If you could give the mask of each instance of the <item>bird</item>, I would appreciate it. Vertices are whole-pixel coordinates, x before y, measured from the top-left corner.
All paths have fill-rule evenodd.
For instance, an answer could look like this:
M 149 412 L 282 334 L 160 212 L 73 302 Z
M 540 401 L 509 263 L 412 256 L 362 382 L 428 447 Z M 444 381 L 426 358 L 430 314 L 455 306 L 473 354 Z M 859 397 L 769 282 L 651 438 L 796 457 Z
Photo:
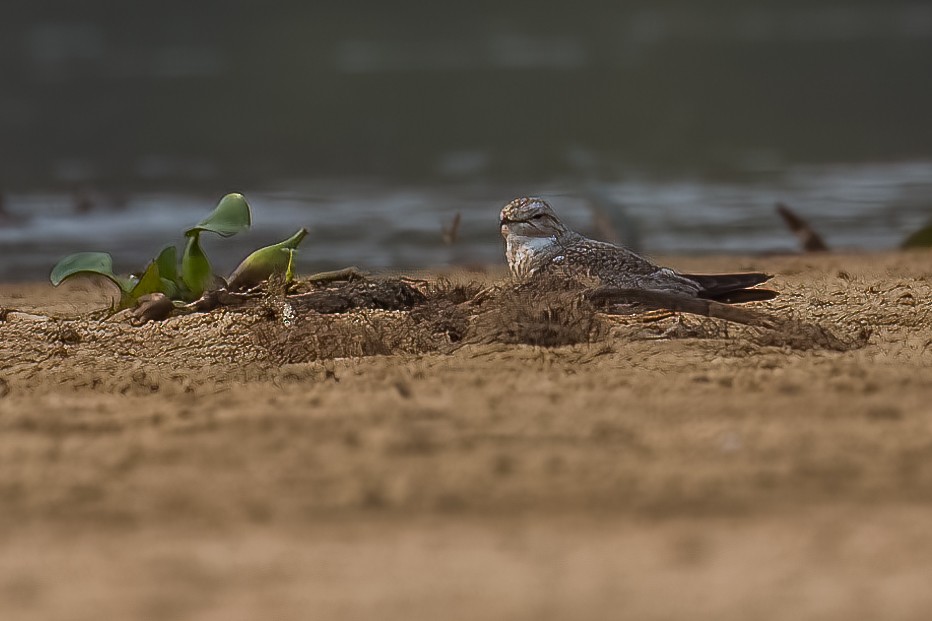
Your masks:
M 505 253 L 511 273 L 519 282 L 546 275 L 564 276 L 597 287 L 608 287 L 649 291 L 727 303 L 768 300 L 777 296 L 776 291 L 754 288 L 772 277 L 764 273 L 688 274 L 660 266 L 622 246 L 588 238 L 568 228 L 558 217 L 548 202 L 540 198 L 522 197 L 511 201 L 501 210 L 500 221 L 501 232 L 505 240 Z

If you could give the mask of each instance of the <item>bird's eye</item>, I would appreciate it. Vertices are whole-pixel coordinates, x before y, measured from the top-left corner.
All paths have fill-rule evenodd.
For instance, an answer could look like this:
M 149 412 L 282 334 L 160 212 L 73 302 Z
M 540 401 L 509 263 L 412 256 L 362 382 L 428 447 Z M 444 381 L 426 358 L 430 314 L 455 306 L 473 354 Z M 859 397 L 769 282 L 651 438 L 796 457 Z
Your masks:
M 544 214 L 537 214 L 531 217 L 534 220 L 538 220 L 544 217 Z

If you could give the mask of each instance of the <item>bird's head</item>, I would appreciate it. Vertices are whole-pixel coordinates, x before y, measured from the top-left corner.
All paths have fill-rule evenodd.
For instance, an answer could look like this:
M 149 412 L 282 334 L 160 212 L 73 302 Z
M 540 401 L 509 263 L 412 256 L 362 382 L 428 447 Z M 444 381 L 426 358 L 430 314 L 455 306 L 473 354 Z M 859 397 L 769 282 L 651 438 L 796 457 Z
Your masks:
M 523 197 L 513 200 L 502 209 L 500 216 L 501 233 L 506 238 L 510 235 L 541 238 L 559 236 L 568 231 L 567 227 L 559 220 L 550 205 L 544 199 Z

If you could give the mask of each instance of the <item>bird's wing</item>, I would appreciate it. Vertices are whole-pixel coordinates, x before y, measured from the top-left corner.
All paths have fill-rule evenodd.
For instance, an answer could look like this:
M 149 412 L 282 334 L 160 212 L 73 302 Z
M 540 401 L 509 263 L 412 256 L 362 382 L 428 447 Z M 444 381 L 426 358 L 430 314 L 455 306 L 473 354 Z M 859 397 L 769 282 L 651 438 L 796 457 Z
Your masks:
M 570 274 L 594 278 L 600 285 L 607 286 L 648 289 L 696 295 L 700 287 L 697 283 L 681 276 L 672 270 L 658 266 L 647 259 L 625 248 L 579 236 L 562 248 L 562 254 L 554 259 L 553 263 L 563 263 L 560 269 Z
M 634 278 L 641 276 L 646 276 L 657 272 L 660 268 L 646 259 L 627 249 L 608 243 L 581 237 L 571 243 L 563 246 L 563 253 L 568 262 L 583 264 L 591 267 L 595 275 L 607 277 L 613 274 Z

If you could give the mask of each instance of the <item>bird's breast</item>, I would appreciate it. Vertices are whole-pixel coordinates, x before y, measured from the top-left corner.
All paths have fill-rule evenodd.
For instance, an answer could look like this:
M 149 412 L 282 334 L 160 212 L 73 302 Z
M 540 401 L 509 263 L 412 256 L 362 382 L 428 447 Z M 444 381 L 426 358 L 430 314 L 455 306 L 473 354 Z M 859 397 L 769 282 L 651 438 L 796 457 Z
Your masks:
M 530 237 L 511 235 L 506 238 L 506 253 L 511 272 L 518 278 L 525 278 L 535 273 L 548 262 L 556 247 L 556 239 L 552 237 Z

